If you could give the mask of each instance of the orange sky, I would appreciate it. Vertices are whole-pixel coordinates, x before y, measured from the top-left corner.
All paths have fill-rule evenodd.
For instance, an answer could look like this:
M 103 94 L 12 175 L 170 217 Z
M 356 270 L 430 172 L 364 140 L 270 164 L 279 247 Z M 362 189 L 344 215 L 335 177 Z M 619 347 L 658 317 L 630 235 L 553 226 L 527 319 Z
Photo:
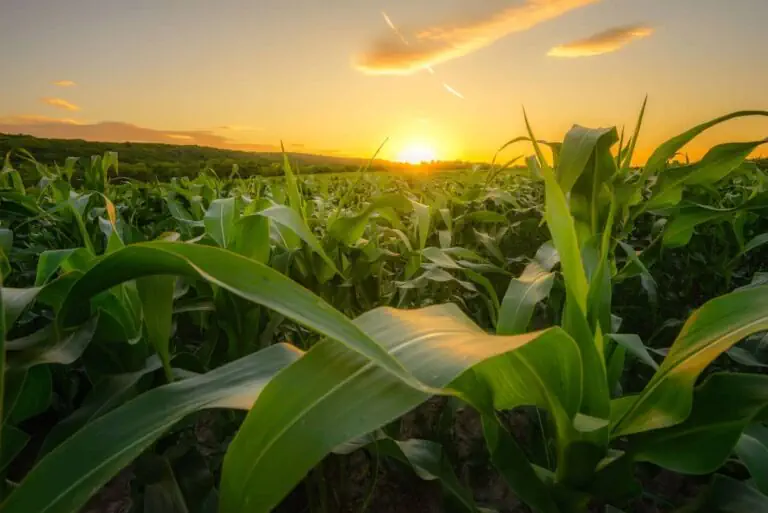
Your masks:
M 317 2 L 310 0 L 219 0 L 137 0 L 130 2 L 31 0 L 3 0 L 0 16 L 0 48 L 16 48 L 0 54 L 0 66 L 7 71 L 0 87 L 0 131 L 54 137 L 198 144 L 255 151 L 277 149 L 282 139 L 290 150 L 367 157 L 388 137 L 382 156 L 391 159 L 433 154 L 440 159 L 488 160 L 503 142 L 525 132 L 520 107 L 525 106 L 538 137 L 559 140 L 571 125 L 632 127 L 644 96 L 649 95 L 648 112 L 637 155 L 640 161 L 659 143 L 693 125 L 737 109 L 768 109 L 768 69 L 762 63 L 768 37 L 763 25 L 768 16 L 766 0 L 576 0 L 402 0 Z M 735 121 L 701 136 L 687 149 L 693 159 L 718 141 L 762 139 L 768 135 L 768 119 Z M 529 149 L 511 148 L 509 157 Z

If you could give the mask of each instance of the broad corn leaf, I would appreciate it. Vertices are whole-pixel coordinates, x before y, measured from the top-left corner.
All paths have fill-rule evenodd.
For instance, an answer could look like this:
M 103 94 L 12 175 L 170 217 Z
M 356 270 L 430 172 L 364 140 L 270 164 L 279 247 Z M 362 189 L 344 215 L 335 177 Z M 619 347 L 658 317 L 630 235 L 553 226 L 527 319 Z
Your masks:
M 613 401 L 611 408 L 612 436 L 617 437 L 671 426 L 683 422 L 691 412 L 694 383 L 702 371 L 716 358 L 744 338 L 754 333 L 768 329 L 768 287 L 762 286 L 737 291 L 709 301 L 693 314 L 685 324 L 659 369 L 640 394 L 626 397 Z

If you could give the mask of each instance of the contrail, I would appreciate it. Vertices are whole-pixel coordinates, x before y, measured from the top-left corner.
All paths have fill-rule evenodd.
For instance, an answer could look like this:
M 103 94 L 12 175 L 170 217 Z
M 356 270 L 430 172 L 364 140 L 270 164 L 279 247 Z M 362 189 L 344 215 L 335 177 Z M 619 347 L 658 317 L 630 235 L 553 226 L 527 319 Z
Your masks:
M 465 97 L 459 92 L 448 84 L 447 83 L 443 83 L 444 88 L 449 92 L 454 95 L 461 99 L 465 99 Z
M 387 24 L 393 31 L 405 46 L 410 46 L 409 42 L 400 31 L 385 11 L 381 11 L 382 16 Z M 448 84 L 447 83 L 443 83 L 444 88 L 450 93 L 457 97 L 461 99 L 465 99 L 465 97 L 459 92 Z M 434 69 L 430 66 L 426 66 L 425 68 L 431 75 L 435 75 Z
M 393 22 L 386 12 L 382 11 L 382 14 L 385 20 L 388 25 L 399 38 L 405 46 L 410 46 L 410 43 L 408 41 L 399 30 Z

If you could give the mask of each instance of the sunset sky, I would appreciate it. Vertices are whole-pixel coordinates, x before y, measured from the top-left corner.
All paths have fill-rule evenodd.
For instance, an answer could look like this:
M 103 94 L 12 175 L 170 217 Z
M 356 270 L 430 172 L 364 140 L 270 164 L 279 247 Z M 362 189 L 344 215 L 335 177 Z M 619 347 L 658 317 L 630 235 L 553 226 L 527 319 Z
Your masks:
M 273 150 L 283 139 L 288 150 L 367 157 L 389 136 L 383 157 L 396 159 L 413 152 L 443 159 L 488 160 L 501 143 L 524 132 L 521 109 L 524 104 L 538 137 L 558 140 L 572 124 L 632 126 L 646 92 L 649 97 L 646 127 L 639 145 L 640 160 L 657 143 L 695 124 L 736 109 L 768 109 L 768 67 L 766 63 L 768 2 L 764 0 L 95 0 L 0 0 L 0 132 L 98 140 L 190 143 L 248 150 Z M 702 137 L 688 149 L 693 157 L 719 141 L 758 139 L 768 136 L 767 119 L 735 121 Z

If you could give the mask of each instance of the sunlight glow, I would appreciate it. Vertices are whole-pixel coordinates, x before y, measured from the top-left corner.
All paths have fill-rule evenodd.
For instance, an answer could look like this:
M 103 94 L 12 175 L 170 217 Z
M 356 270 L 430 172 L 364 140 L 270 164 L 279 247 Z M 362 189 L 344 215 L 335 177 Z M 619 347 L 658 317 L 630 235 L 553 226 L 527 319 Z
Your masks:
M 423 162 L 429 162 L 438 160 L 437 153 L 432 146 L 422 143 L 410 143 L 401 150 L 397 155 L 397 161 L 412 164 L 419 164 Z

